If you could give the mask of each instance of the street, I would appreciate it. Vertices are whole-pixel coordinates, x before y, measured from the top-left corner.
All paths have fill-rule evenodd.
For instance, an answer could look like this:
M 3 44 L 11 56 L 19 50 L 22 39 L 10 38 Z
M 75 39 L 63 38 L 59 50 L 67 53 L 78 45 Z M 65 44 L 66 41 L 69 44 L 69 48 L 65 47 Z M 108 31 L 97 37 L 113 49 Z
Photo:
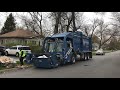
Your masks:
M 38 69 L 34 67 L 27 69 L 23 69 L 16 71 L 8 72 L 1 74 L 0 73 L 0 78 L 120 78 L 120 51 L 114 51 L 116 52 L 107 53 L 103 56 L 97 55 L 99 56 L 93 56 L 93 59 L 91 60 L 85 61 L 81 61 L 74 63 L 76 64 L 71 65 L 67 65 L 61 66 L 57 68 L 53 69 Z

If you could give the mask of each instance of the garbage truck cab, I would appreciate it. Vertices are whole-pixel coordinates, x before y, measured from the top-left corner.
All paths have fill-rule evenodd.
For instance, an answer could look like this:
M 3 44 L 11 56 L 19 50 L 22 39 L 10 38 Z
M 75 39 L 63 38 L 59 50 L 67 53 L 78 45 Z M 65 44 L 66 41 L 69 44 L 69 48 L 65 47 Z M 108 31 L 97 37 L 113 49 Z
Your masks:
M 46 68 L 59 67 L 57 66 L 62 65 L 68 63 L 74 64 L 76 61 L 77 60 L 86 60 L 90 58 L 92 58 L 92 49 L 91 49 L 92 47 L 91 38 L 87 37 L 82 34 L 82 32 L 78 32 L 78 31 L 76 32 L 65 32 L 60 34 L 56 34 L 50 37 L 46 37 L 43 43 L 43 47 L 44 53 L 41 55 L 37 57 L 34 57 L 33 59 L 33 63 L 35 67 L 41 67 Z M 83 45 L 85 44 L 86 46 Z

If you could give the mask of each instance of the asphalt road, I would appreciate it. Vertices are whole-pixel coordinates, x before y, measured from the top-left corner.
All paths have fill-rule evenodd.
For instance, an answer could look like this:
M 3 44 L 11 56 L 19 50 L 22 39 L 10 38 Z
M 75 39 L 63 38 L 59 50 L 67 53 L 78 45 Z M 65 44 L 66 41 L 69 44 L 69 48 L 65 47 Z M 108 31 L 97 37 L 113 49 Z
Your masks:
M 61 66 L 57 68 L 53 69 L 37 69 L 33 67 L 33 68 L 19 70 L 17 71 L 7 72 L 3 74 L 0 74 L 0 78 L 120 78 L 120 51 L 116 51 L 116 52 L 107 53 L 106 55 L 102 56 L 93 56 L 93 59 L 88 61 L 84 61 L 76 62 L 76 64 L 70 65 Z

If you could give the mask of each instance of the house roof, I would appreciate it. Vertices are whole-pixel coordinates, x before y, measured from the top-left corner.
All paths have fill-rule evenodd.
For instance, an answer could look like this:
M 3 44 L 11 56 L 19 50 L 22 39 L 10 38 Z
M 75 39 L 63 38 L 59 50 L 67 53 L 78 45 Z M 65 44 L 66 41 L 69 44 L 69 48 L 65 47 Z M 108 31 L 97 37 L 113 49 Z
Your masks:
M 34 34 L 34 33 L 28 30 L 17 30 L 10 32 L 0 35 L 1 38 L 31 38 L 39 36 L 38 34 Z

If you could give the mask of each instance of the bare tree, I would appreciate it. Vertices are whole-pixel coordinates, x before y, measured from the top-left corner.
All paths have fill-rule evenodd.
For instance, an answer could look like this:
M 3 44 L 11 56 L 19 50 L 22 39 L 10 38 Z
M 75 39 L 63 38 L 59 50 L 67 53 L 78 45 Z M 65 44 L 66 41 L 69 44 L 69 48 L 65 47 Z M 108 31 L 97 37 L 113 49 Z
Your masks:
M 112 16 L 111 20 L 116 24 L 119 26 L 120 26 L 120 13 L 118 12 L 112 12 L 112 14 L 111 12 Z
M 54 27 L 54 34 L 57 33 L 65 32 L 72 31 L 76 31 L 82 27 L 83 24 L 84 26 L 83 21 L 84 21 L 83 18 L 83 12 L 54 12 L 50 13 L 50 18 L 52 18 L 52 22 Z
M 48 22 L 47 24 L 48 20 L 47 22 L 48 15 L 47 17 L 48 13 L 36 12 L 25 12 L 27 13 L 20 14 L 16 14 L 16 18 L 17 17 L 21 20 L 21 24 L 23 24 L 23 26 L 27 28 L 29 30 L 33 31 L 41 36 L 46 36 L 47 34 L 47 36 L 51 34 L 51 26 L 49 24 Z
M 91 36 L 92 38 L 95 31 L 99 25 L 100 20 L 98 18 L 94 18 L 96 19 L 93 19 L 91 27 L 91 31 L 90 29 L 91 33 Z
M 34 24 L 35 22 L 38 26 L 40 31 L 41 36 L 43 36 L 42 23 L 43 18 L 42 17 L 42 11 L 41 13 L 37 12 L 28 12 L 30 15 L 33 21 Z
M 101 20 L 99 23 L 99 28 L 100 29 L 96 30 L 96 34 L 99 38 L 100 42 L 99 40 L 99 49 L 107 42 L 114 36 L 117 35 L 115 34 L 119 32 L 118 31 L 117 27 L 112 24 L 105 24 L 104 20 Z
M 67 31 L 68 32 L 71 24 L 72 22 L 72 16 L 71 12 L 51 12 L 50 15 L 50 17 L 52 20 L 53 25 L 54 29 L 54 34 L 57 33 L 66 32 Z
M 59 28 L 61 20 L 62 12 L 51 12 L 50 14 L 50 18 L 52 18 L 52 20 L 54 23 L 54 34 L 59 33 Z
M 66 27 L 66 31 L 68 32 L 71 24 L 72 22 L 72 17 L 71 13 L 67 12 L 69 13 L 66 13 L 66 18 L 67 22 Z
M 119 30 L 120 31 L 120 29 L 119 29 L 120 27 L 120 12 L 112 12 L 112 18 L 110 19 L 112 19 L 114 24 L 117 25 L 117 26 Z M 119 31 L 118 36 L 120 36 L 120 33 Z
M 88 24 L 84 24 L 86 25 L 83 25 L 81 29 L 86 36 L 89 36 L 90 34 L 91 28 L 90 30 L 90 25 Z
M 91 24 L 82 24 L 81 23 L 80 28 L 85 34 L 87 36 L 93 37 L 94 33 L 97 29 L 99 25 L 100 19 L 96 18 L 95 17 L 92 21 L 91 19 Z
M 107 13 L 105 12 L 93 12 L 97 15 L 99 15 L 103 16 Z
M 61 18 L 61 23 L 60 21 L 61 27 L 61 31 L 64 32 L 68 32 L 71 24 L 72 22 L 72 16 L 71 12 L 63 12 Z
M 91 23 L 92 24 L 84 25 L 85 27 L 83 27 L 85 29 L 83 29 L 87 34 L 88 36 L 88 32 L 90 36 L 93 37 L 93 36 L 99 25 L 99 24 L 103 18 L 105 16 L 106 12 L 94 12 L 95 14 L 101 16 L 100 20 L 99 18 L 96 18 L 96 17 L 91 20 L 90 19 Z M 86 29 L 86 25 L 87 27 Z
M 73 32 L 77 31 L 75 21 L 75 12 L 72 12 L 72 16 L 73 26 Z
M 19 16 L 19 17 L 22 21 L 23 26 L 27 28 L 27 30 L 29 30 L 33 31 L 38 34 L 41 35 L 39 31 L 39 29 L 37 23 L 35 23 L 32 19 L 27 17 L 28 16 Z
M 85 21 L 84 12 L 76 12 L 75 15 L 76 24 L 76 28 L 77 30 L 80 29 L 82 30 L 84 27 L 85 25 L 86 27 Z

